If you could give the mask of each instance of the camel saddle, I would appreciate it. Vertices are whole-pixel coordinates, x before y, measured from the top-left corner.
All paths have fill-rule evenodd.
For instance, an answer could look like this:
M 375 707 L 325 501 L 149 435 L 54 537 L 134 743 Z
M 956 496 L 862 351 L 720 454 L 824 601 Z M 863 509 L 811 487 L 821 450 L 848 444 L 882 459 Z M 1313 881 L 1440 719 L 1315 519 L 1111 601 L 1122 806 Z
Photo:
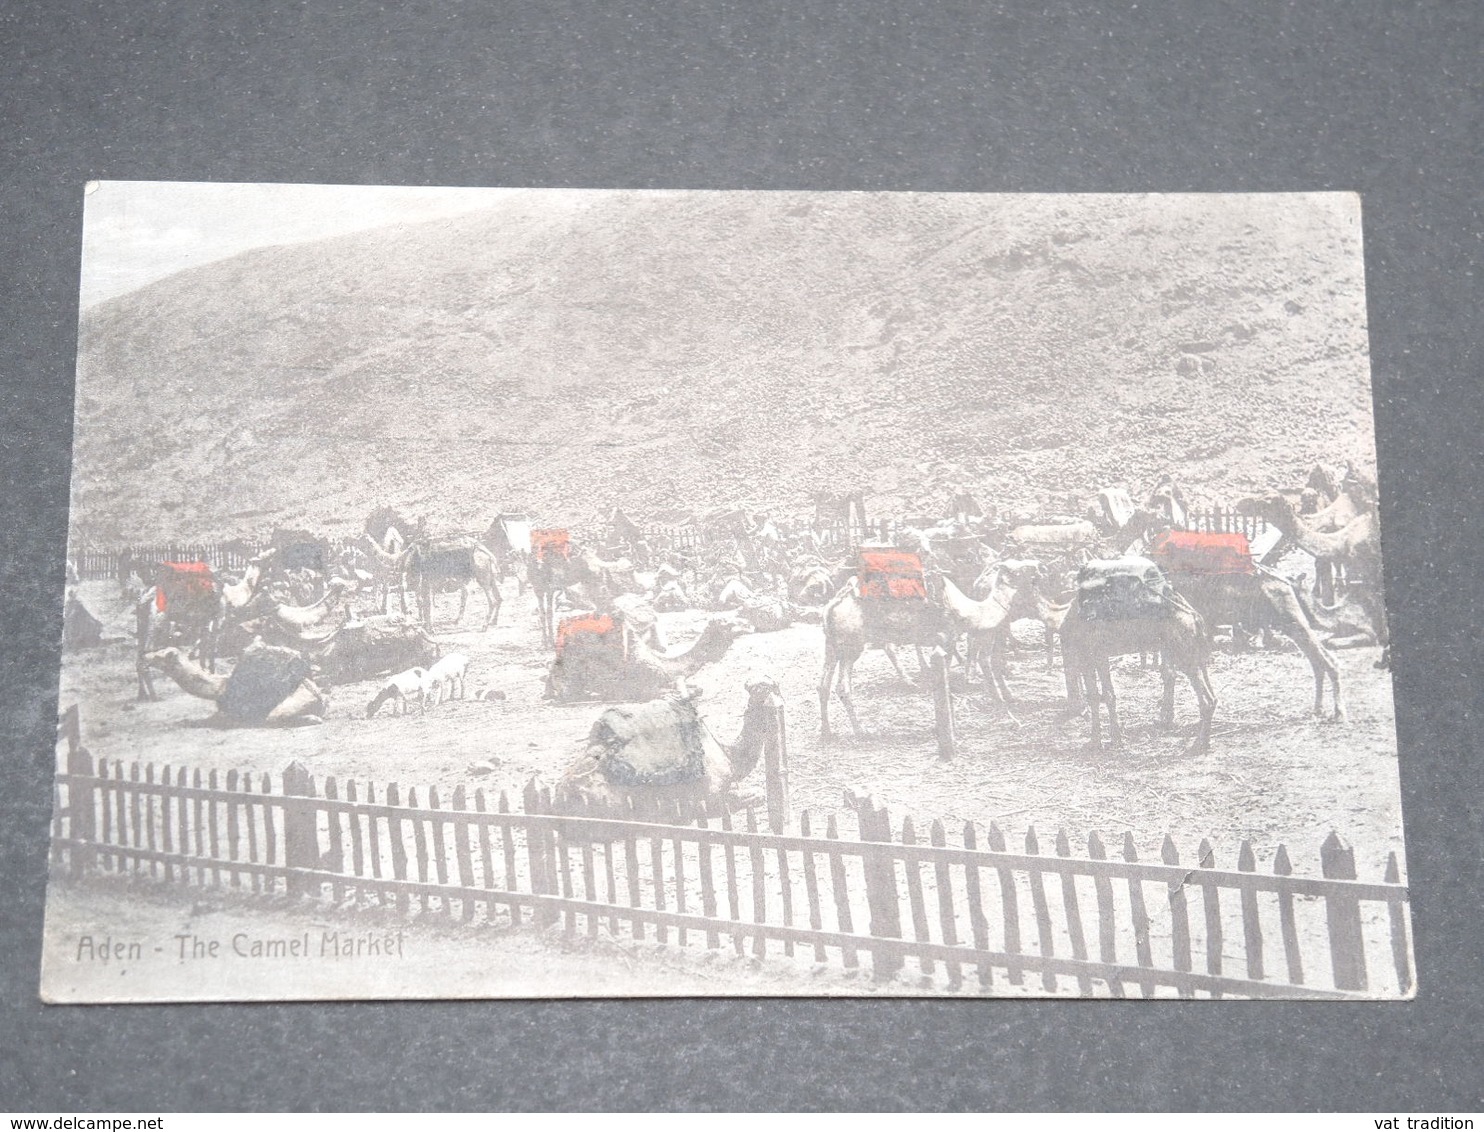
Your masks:
M 156 588 L 156 608 L 158 612 L 165 613 L 170 604 L 178 602 L 189 603 L 214 597 L 217 593 L 215 576 L 210 565 L 205 562 L 164 562 L 159 565 Z
M 888 600 L 927 601 L 927 590 L 921 559 L 916 553 L 892 549 L 862 549 L 859 553 L 858 580 L 860 597 L 866 602 Z
M 569 645 L 579 638 L 587 638 L 581 642 L 585 645 L 597 645 L 623 652 L 622 635 L 612 616 L 592 613 L 570 616 L 562 619 L 557 627 L 555 651 L 559 657 Z
M 571 549 L 570 534 L 567 529 L 551 528 L 530 530 L 530 543 L 537 563 L 543 561 L 548 555 L 559 556 L 564 559 L 570 558 Z
M 261 722 L 311 675 L 310 662 L 295 650 L 258 643 L 249 647 L 237 663 L 218 702 L 218 709 L 221 713 L 245 722 Z
M 1151 548 L 1150 557 L 1171 574 L 1202 575 L 1253 574 L 1257 571 L 1246 534 L 1170 530 L 1158 535 Z
M 599 765 L 604 776 L 611 784 L 624 787 L 676 785 L 698 781 L 704 774 L 703 728 L 692 701 L 672 696 L 637 706 L 608 708 L 595 723 L 588 737 L 589 745 L 600 745 Z
M 1117 559 L 1092 560 L 1081 569 L 1077 578 L 1077 601 L 1085 619 L 1090 622 L 1122 621 L 1160 618 L 1166 616 L 1174 595 L 1167 577 L 1156 563 L 1146 558 L 1131 556 Z

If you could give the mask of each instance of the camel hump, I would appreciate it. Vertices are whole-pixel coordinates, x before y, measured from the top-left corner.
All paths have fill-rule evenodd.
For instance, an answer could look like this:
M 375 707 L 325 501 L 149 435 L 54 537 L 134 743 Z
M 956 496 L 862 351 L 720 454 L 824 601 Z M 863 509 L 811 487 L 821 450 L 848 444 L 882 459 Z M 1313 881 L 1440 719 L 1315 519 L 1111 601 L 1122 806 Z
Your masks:
M 244 721 L 262 721 L 311 675 L 310 664 L 300 653 L 292 649 L 255 643 L 245 651 L 234 669 L 218 702 L 219 712 Z
M 1173 591 L 1165 574 L 1155 562 L 1143 557 L 1128 556 L 1121 558 L 1089 561 L 1079 572 L 1077 579 L 1077 598 L 1084 617 L 1087 621 L 1121 621 L 1164 617 L 1174 600 Z
M 704 730 L 692 702 L 670 697 L 631 707 L 616 707 L 606 710 L 594 724 L 589 736 L 589 746 L 599 748 L 599 762 L 605 778 L 616 786 L 667 786 L 699 781 L 704 775 Z

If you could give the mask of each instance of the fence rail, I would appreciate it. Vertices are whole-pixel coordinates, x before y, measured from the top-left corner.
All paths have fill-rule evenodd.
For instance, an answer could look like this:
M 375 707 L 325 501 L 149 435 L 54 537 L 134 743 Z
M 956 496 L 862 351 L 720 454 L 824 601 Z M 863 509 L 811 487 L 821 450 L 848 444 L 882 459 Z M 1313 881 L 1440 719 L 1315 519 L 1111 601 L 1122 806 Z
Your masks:
M 1393 853 L 1381 881 L 1358 880 L 1353 851 L 1333 833 L 1320 848 L 1321 876 L 1297 874 L 1282 845 L 1263 872 L 1248 841 L 1221 867 L 1208 840 L 1186 858 L 1166 836 L 1157 860 L 1141 860 L 1132 834 L 1114 852 L 1093 832 L 1078 855 L 1063 830 L 1045 847 L 1033 828 L 1013 847 L 998 825 L 949 827 L 936 820 L 923 829 L 868 802 L 843 815 L 802 813 L 786 832 L 760 832 L 753 812 L 695 820 L 636 820 L 633 814 L 554 814 L 549 793 L 529 784 L 514 809 L 508 794 L 456 788 L 446 801 L 439 791 L 315 778 L 295 763 L 278 776 L 94 760 L 81 741 L 77 708 L 64 715 L 65 767 L 57 776 L 51 859 L 60 872 L 112 874 L 328 902 L 347 910 L 380 905 L 408 914 L 559 928 L 567 935 L 608 935 L 871 970 L 878 979 L 905 973 L 958 988 L 971 976 L 984 991 L 1124 996 L 1380 997 L 1409 995 L 1412 985 L 1406 890 Z

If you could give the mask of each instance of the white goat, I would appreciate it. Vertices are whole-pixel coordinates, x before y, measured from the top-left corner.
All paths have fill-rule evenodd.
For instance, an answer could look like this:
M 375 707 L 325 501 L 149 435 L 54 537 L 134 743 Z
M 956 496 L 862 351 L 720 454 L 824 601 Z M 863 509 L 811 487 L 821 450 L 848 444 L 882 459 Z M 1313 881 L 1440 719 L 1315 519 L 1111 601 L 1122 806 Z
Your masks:
M 464 699 L 466 690 L 465 683 L 469 659 L 465 654 L 452 653 L 439 658 L 428 671 L 428 681 L 435 706 L 444 700 L 453 698 L 456 686 L 459 699 Z
M 437 685 L 430 679 L 431 673 L 420 667 L 414 667 L 391 677 L 376 696 L 369 703 L 365 714 L 368 719 L 374 716 L 381 706 L 388 701 L 395 701 L 401 704 L 401 714 L 407 714 L 409 701 L 415 698 L 419 704 L 420 709 L 424 714 L 427 709 L 429 696 L 435 692 Z

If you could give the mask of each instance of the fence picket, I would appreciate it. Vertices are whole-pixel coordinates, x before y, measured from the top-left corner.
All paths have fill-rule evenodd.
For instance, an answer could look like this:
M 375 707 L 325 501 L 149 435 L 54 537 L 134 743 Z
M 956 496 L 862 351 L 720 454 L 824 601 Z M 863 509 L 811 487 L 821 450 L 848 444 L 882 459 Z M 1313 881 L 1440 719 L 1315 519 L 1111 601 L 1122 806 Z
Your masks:
M 176 844 L 181 855 L 189 857 L 191 850 L 191 839 L 189 822 L 190 812 L 189 802 L 185 792 L 188 787 L 189 780 L 187 768 L 183 766 L 176 771 L 176 786 L 179 793 L 177 797 L 176 816 L 177 823 Z M 182 881 L 190 881 L 191 866 L 183 863 L 179 870 Z M 200 868 L 196 867 L 196 882 L 200 884 Z M 107 809 L 106 804 L 103 810 L 106 816 Z M 265 813 L 268 807 L 264 805 Z
M 934 866 L 940 922 L 941 939 L 945 945 L 957 946 L 956 912 L 954 905 L 950 868 L 947 862 L 939 861 Z M 938 848 L 946 848 L 946 835 L 941 820 L 933 819 L 929 832 L 931 845 Z M 957 989 L 962 983 L 962 963 L 945 962 L 950 988 Z
M 827 851 L 830 870 L 838 931 L 853 935 L 854 931 L 843 859 L 837 847 L 832 847 Z M 842 957 L 845 968 L 855 969 L 859 966 L 856 948 L 850 944 L 842 946 Z M 839 836 L 834 814 L 828 816 L 825 838 L 830 841 L 838 841 Z
M 1343 892 L 1333 892 L 1324 898 L 1335 988 L 1343 990 L 1365 990 L 1368 984 L 1359 899 Z M 1357 880 L 1353 849 L 1332 830 L 1320 847 L 1322 875 L 1328 879 Z
M 728 840 L 723 847 L 727 885 L 729 917 L 734 922 L 740 922 L 740 903 L 735 848 Z M 729 809 L 723 807 L 721 815 L 722 830 L 726 832 L 733 832 L 733 825 Z M 734 928 L 732 932 L 732 940 L 735 953 L 739 956 L 743 954 L 743 936 Z
M 710 841 L 703 838 L 698 840 L 698 866 L 702 895 L 702 916 L 709 922 L 715 922 L 717 909 L 714 882 L 711 869 Z M 710 949 L 719 948 L 719 937 L 717 932 L 708 928 L 706 936 L 706 946 Z M 700 817 L 696 824 L 701 831 L 709 828 L 705 817 Z
M 1044 958 L 1055 957 L 1055 943 L 1052 931 L 1048 902 L 1045 890 L 1045 876 L 1041 869 L 1033 867 L 1028 870 L 1034 914 L 1037 926 L 1039 954 Z M 1025 840 L 1025 852 L 1031 856 L 1039 855 L 1039 844 L 1033 825 L 1027 829 Z M 1056 976 L 1050 969 L 1042 969 L 1042 987 L 1049 992 L 1055 992 L 1058 988 Z
M 1291 892 L 1279 892 L 1280 927 L 1290 983 L 1294 985 L 1304 985 L 1303 965 L 1298 942 L 1294 898 Z M 1276 876 L 1289 876 L 1293 872 L 1286 845 L 1280 844 L 1275 855 L 1273 871 Z
M 241 779 L 241 788 L 243 795 L 243 822 L 245 826 L 247 846 L 247 861 L 255 867 L 259 862 L 259 843 L 252 790 L 252 772 L 245 772 Z M 253 889 L 260 892 L 263 887 L 263 873 L 254 867 L 249 869 L 248 882 Z
M 98 834 L 102 845 L 113 845 L 113 795 L 117 793 L 113 788 L 109 773 L 109 765 L 106 758 L 99 758 L 96 772 L 99 780 L 96 790 L 98 801 Z M 111 870 L 117 872 L 121 867 L 120 857 L 117 853 L 100 855 L 100 861 L 106 856 Z M 72 831 L 75 831 L 75 818 L 71 819 Z M 68 789 L 69 801 L 73 796 L 70 785 Z M 73 860 L 80 865 L 78 858 L 74 856 Z M 184 767 L 180 773 L 185 774 Z M 185 843 L 182 837 L 183 848 Z M 71 808 L 75 808 L 75 802 Z
M 207 823 L 210 854 L 213 861 L 220 861 L 220 834 L 218 810 L 219 806 L 214 796 L 207 801 Z M 208 789 L 214 793 L 219 791 L 218 775 L 216 769 L 210 769 L 208 776 Z M 220 868 L 213 867 L 213 883 L 220 886 L 222 882 Z
M 517 861 L 513 830 L 508 819 L 501 822 L 501 838 L 505 881 L 504 890 L 508 892 L 517 891 Z M 509 815 L 510 805 L 507 793 L 502 790 L 497 801 L 498 812 L 502 815 Z M 513 903 L 508 906 L 513 924 L 519 925 L 521 918 L 519 907 Z
M 459 886 L 466 889 L 477 887 L 469 838 L 470 829 L 468 821 L 455 816 L 450 819 L 451 832 L 454 840 L 456 873 Z M 467 811 L 467 796 L 463 784 L 455 788 L 451 801 L 451 808 L 457 814 Z M 464 896 L 461 900 L 462 918 L 467 921 L 473 919 L 475 912 L 475 902 Z
M 1406 911 L 1402 899 L 1396 898 L 1387 901 L 1392 955 L 1401 994 L 1405 996 L 1411 993 L 1413 987 Z M 1389 854 L 1384 878 L 1386 883 L 1399 885 L 1401 881 L 1397 854 L 1393 851 Z
M 976 950 L 988 951 L 988 925 L 983 905 L 979 866 L 971 862 L 965 865 L 965 886 L 972 941 Z M 977 834 L 972 822 L 966 821 L 963 830 L 963 841 L 966 849 L 972 852 L 977 850 Z M 989 987 L 993 981 L 988 963 L 981 959 L 976 964 L 980 987 Z
M 1246 978 L 1260 982 L 1265 978 L 1264 969 L 1263 937 L 1256 890 L 1245 885 L 1239 890 L 1243 924 Z M 1255 873 L 1256 869 L 1255 857 L 1250 840 L 1243 839 L 1239 848 L 1237 868 L 1240 872 Z
M 340 811 L 335 807 L 326 807 L 324 811 L 327 824 L 329 848 L 322 865 L 339 875 L 344 872 L 344 850 Z M 323 786 L 325 800 L 338 801 L 338 784 L 335 776 L 327 776 Z M 343 901 L 348 893 L 348 887 L 339 880 L 331 884 L 332 897 L 337 902 Z
M 623 867 L 628 878 L 629 896 L 629 908 L 640 908 L 640 849 L 637 838 L 630 834 L 623 838 Z M 629 917 L 629 934 L 636 939 L 644 939 L 644 921 L 635 914 Z M 735 877 L 732 885 L 735 887 Z
M 810 928 L 816 932 L 822 930 L 822 913 L 819 887 L 813 851 L 805 847 L 801 853 Z M 808 840 L 811 836 L 809 810 L 804 810 L 800 816 L 800 832 L 802 837 Z M 826 952 L 822 943 L 816 942 L 814 946 L 815 962 L 823 964 L 826 960 Z
M 919 864 L 915 858 L 909 858 L 905 863 L 908 898 L 915 940 L 920 944 L 930 942 Z M 920 971 L 924 977 L 930 977 L 936 972 L 936 965 L 929 951 L 919 949 L 918 958 Z M 910 816 L 905 816 L 902 823 L 901 844 L 911 847 L 916 845 L 915 827 Z
M 354 892 L 354 904 L 358 906 L 362 901 L 365 894 L 365 887 L 361 882 L 365 869 L 364 837 L 361 825 L 361 814 L 359 808 L 351 808 L 345 814 L 346 832 L 350 847 L 350 865 L 348 873 L 356 879 L 354 886 L 347 886 L 347 893 Z M 345 786 L 346 802 L 355 807 L 358 801 L 358 788 L 354 779 L 347 779 Z
M 1127 881 L 1135 939 L 1136 954 L 1138 966 L 1147 969 L 1153 966 L 1149 919 L 1144 898 L 1142 881 L 1131 875 Z M 1124 861 L 1136 864 L 1138 857 L 1132 833 L 1126 831 L 1123 848 Z M 1146 998 L 1153 996 L 1155 985 L 1151 979 L 1140 980 L 1141 995 Z
M 677 830 L 671 841 L 675 875 L 675 893 L 677 913 L 683 916 L 686 912 L 686 884 L 684 864 L 684 843 L 679 832 L 684 820 L 678 800 L 668 817 L 676 826 Z M 687 930 L 683 925 L 677 928 L 677 942 L 682 948 L 687 944 Z
M 761 927 L 766 927 L 767 921 L 765 864 L 761 847 L 755 841 L 749 851 L 749 856 L 752 878 L 752 905 L 753 921 Z M 752 950 L 754 957 L 760 958 L 766 955 L 766 934 L 760 930 L 753 937 L 753 945 Z M 750 806 L 746 811 L 746 825 L 748 833 L 756 834 L 757 828 L 754 811 Z
M 133 788 L 129 791 L 129 811 L 131 836 L 130 843 L 132 847 L 137 849 L 144 848 L 144 837 L 141 820 L 141 793 L 138 788 L 141 780 L 141 769 L 138 761 L 131 763 L 129 780 Z M 135 856 L 133 870 L 136 874 L 148 868 L 149 863 Z M 215 787 L 215 770 L 211 774 L 211 786 Z M 213 856 L 216 856 L 216 842 L 213 838 L 212 846 Z
M 1168 882 L 1173 963 L 1176 973 L 1189 973 L 1192 969 L 1191 942 L 1186 888 L 1188 877 Z M 1178 851 L 1171 837 L 1167 834 L 1161 846 L 1161 856 L 1164 864 L 1174 866 L 1180 863 Z M 1194 992 L 1190 982 L 1176 979 L 1178 993 L 1183 997 L 1193 997 Z
M 385 794 L 386 806 L 392 810 L 386 817 L 388 841 L 392 859 L 393 879 L 400 882 L 406 880 L 407 870 L 407 858 L 402 817 L 394 811 L 401 806 L 398 783 L 387 783 Z M 404 914 L 407 910 L 410 902 L 406 888 L 399 886 L 393 891 L 397 909 Z
M 149 822 L 149 846 L 152 851 L 156 848 L 158 836 L 158 850 L 167 856 L 171 851 L 170 810 L 170 782 L 169 765 L 164 765 L 160 772 L 160 791 L 148 800 Z M 167 859 L 158 873 L 152 864 L 152 876 L 162 875 L 167 882 L 174 879 L 173 863 Z M 148 764 L 147 783 L 152 786 L 155 780 L 153 764 Z M 158 808 L 158 822 L 155 814 Z
M 496 886 L 494 875 L 493 857 L 489 823 L 482 820 L 477 823 L 482 883 L 485 890 L 494 890 Z M 475 792 L 475 808 L 477 813 L 483 814 L 487 813 L 487 799 L 483 788 L 478 788 Z M 494 921 L 496 903 L 492 897 L 486 899 L 485 908 L 487 920 Z
M 238 862 L 241 836 L 240 822 L 237 805 L 229 800 L 223 803 L 225 811 L 226 839 L 229 861 Z M 230 795 L 238 792 L 238 772 L 234 769 L 227 772 L 225 780 L 225 789 Z M 241 887 L 241 878 L 240 869 L 228 869 L 231 887 Z
M 1099 958 L 1101 962 L 1112 965 L 1117 963 L 1117 955 L 1112 881 L 1105 875 L 1097 874 L 1094 878 L 1094 888 L 1098 912 Z M 1096 830 L 1088 834 L 1088 858 L 1095 861 L 1107 860 L 1106 847 Z M 1110 977 L 1108 981 L 1110 991 L 1115 998 L 1125 998 L 1126 994 L 1122 979 Z
M 1088 957 L 1076 884 L 1076 872 L 1061 869 L 1060 874 L 1064 910 L 1072 953 L 1075 959 L 1085 961 Z M 1055 841 L 1055 849 L 1058 857 L 1070 858 L 1070 841 L 1063 827 L 1058 832 Z M 1092 994 L 1091 979 L 1085 975 L 1078 975 L 1079 992 L 1085 996 Z
M 1014 875 L 1011 869 L 1002 866 L 995 869 L 1000 889 L 1005 952 L 1010 955 L 1022 955 L 1022 946 L 1019 919 L 1018 896 L 1015 885 Z M 1007 851 L 1004 834 L 993 820 L 987 829 L 987 841 L 992 852 L 1001 853 Z M 1021 965 L 1013 963 L 1007 966 L 1008 981 L 1013 985 L 1023 985 L 1025 971 Z
M 274 822 L 274 806 L 265 802 L 263 806 L 263 815 L 265 854 L 265 863 L 269 865 L 278 865 L 277 848 L 277 834 Z M 260 784 L 260 794 L 272 795 L 272 782 L 268 773 L 264 772 Z M 268 877 L 265 881 L 265 888 L 270 891 L 276 891 L 276 880 Z M 184 830 L 181 841 L 184 843 Z
M 861 841 L 887 846 L 885 850 L 870 849 L 862 852 L 869 916 L 869 934 L 879 942 L 872 947 L 873 976 L 880 979 L 895 975 L 905 964 L 905 951 L 899 942 L 902 938 L 899 896 L 896 881 L 896 861 L 889 849 L 892 839 L 889 815 L 885 807 L 878 807 L 868 798 L 855 803 Z
M 1203 906 L 1205 922 L 1205 944 L 1207 973 L 1218 976 L 1222 974 L 1223 934 L 1218 886 L 1208 880 L 1201 880 Z M 1203 838 L 1198 847 L 1198 866 L 1205 871 L 1215 868 L 1213 849 L 1208 839 Z M 1222 996 L 1216 991 L 1216 997 Z

